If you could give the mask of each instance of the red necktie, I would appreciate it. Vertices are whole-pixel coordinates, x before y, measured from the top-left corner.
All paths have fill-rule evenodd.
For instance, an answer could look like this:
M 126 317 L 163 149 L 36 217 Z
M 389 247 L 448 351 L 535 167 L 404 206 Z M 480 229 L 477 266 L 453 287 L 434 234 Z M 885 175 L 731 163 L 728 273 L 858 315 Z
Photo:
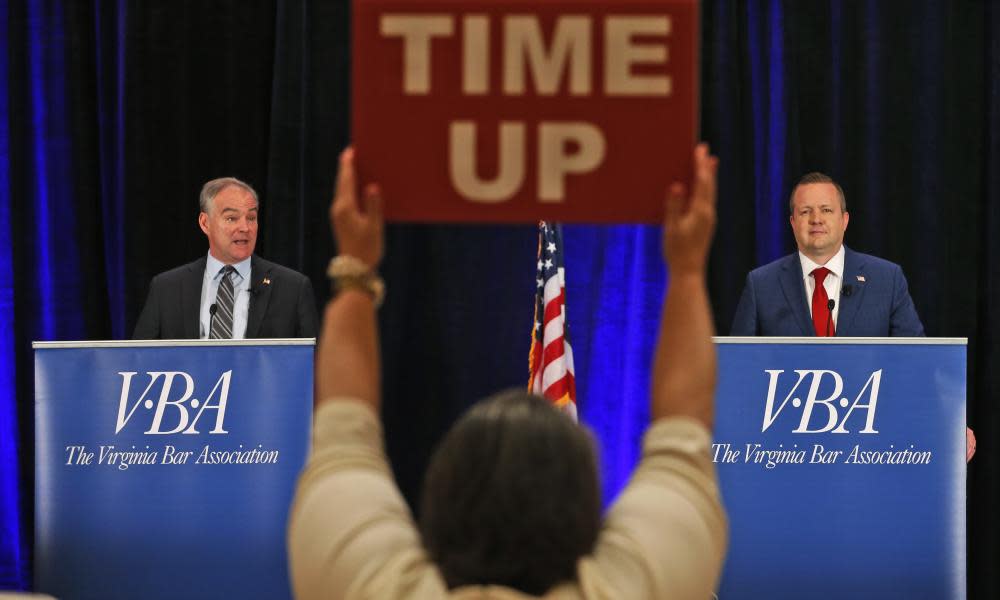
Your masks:
M 819 267 L 811 272 L 815 282 L 815 286 L 812 299 L 812 315 L 816 336 L 821 337 L 833 336 L 835 332 L 835 327 L 832 321 L 832 311 L 829 305 L 829 301 L 827 293 L 823 285 L 824 280 L 830 272 L 826 267 Z

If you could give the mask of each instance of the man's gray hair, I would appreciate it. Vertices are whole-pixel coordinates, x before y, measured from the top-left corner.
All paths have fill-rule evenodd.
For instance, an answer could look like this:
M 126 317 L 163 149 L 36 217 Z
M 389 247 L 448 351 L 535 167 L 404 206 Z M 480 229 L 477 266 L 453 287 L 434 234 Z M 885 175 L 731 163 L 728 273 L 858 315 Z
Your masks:
M 796 190 L 803 185 L 825 183 L 832 184 L 837 191 L 840 201 L 842 212 L 846 212 L 847 208 L 845 195 L 842 188 L 836 181 L 826 174 L 818 172 L 811 172 L 801 177 L 793 189 L 789 198 L 789 208 L 790 214 L 794 212 L 794 198 Z
M 254 197 L 255 204 L 259 205 L 259 200 L 256 192 L 250 185 L 234 177 L 223 177 L 208 181 L 202 188 L 199 197 L 199 204 L 201 212 L 209 213 L 212 206 L 212 202 L 215 197 L 227 187 L 234 186 L 241 188 L 250 193 Z

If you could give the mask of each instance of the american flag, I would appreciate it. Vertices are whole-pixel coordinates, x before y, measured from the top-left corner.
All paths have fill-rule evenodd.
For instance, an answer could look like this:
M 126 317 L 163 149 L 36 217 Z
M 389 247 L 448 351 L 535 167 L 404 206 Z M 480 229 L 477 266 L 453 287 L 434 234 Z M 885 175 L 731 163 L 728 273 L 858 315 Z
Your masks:
M 575 378 L 572 351 L 569 343 L 566 317 L 565 284 L 561 226 L 541 221 L 539 225 L 539 243 L 537 256 L 535 317 L 529 361 L 529 379 L 528 390 L 549 400 L 575 420 L 577 416 Z

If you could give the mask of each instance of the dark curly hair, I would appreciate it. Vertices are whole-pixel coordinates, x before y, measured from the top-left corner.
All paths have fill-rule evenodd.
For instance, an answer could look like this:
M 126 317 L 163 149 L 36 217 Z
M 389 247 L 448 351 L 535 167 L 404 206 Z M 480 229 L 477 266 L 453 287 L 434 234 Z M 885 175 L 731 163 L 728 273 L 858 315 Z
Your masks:
M 592 551 L 600 525 L 600 496 L 593 442 L 588 432 L 542 399 L 517 389 L 497 394 L 474 406 L 451 428 L 432 457 L 424 482 L 420 527 L 426 549 L 440 568 L 449 589 L 467 585 L 501 585 L 540 596 L 557 583 L 575 579 L 577 560 Z

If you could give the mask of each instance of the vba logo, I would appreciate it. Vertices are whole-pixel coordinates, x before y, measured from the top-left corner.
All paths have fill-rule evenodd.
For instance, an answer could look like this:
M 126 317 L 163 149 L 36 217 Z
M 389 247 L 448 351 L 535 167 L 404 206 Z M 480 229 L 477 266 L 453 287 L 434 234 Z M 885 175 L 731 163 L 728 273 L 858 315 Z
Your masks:
M 878 433 L 874 425 L 882 369 L 873 372 L 855 395 L 853 403 L 841 395 L 845 390 L 844 380 L 838 372 L 827 370 L 794 370 L 798 378 L 787 392 L 779 392 L 779 386 L 791 380 L 790 376 L 782 378 L 783 370 L 764 370 L 770 378 L 763 419 L 762 432 L 766 431 L 777 419 L 790 401 L 793 408 L 801 410 L 798 426 L 792 433 L 850 433 L 848 426 L 860 420 L 850 421 L 856 410 L 864 417 L 864 427 L 857 433 Z M 779 395 L 784 395 L 780 404 L 775 408 L 776 400 Z M 847 411 L 842 416 L 837 406 Z
M 195 391 L 195 382 L 188 373 L 178 371 L 146 372 L 140 380 L 148 376 L 148 381 L 139 396 L 132 401 L 132 384 L 137 372 L 118 372 L 123 379 L 116 423 L 116 435 L 123 429 L 141 406 L 147 411 L 155 408 L 149 427 L 144 433 L 158 435 L 177 434 L 199 434 L 197 427 L 205 411 L 213 411 L 215 419 L 214 427 L 207 433 L 214 434 L 225 434 L 229 432 L 223 429 L 232 369 L 221 374 L 203 401 L 192 397 Z M 139 390 L 141 382 L 134 387 Z

